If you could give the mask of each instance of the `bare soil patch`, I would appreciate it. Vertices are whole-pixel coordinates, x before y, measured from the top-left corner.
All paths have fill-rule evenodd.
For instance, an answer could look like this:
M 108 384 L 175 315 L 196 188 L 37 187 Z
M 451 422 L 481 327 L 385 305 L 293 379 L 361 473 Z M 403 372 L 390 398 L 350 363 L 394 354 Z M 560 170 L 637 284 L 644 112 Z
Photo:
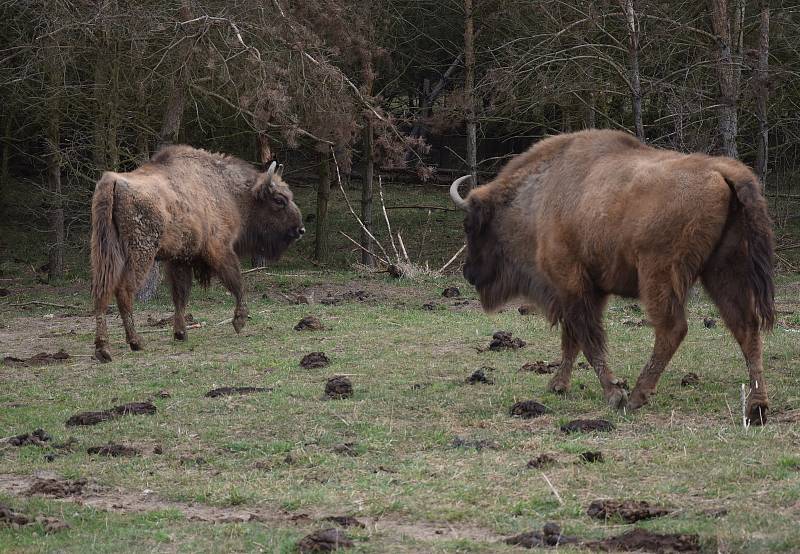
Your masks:
M 152 415 L 156 413 L 156 408 L 151 402 L 133 402 L 114 407 L 109 410 L 84 412 L 77 413 L 69 418 L 66 422 L 66 426 L 83 426 L 94 425 L 117 417 L 123 415 Z
M 57 498 L 63 498 L 81 495 L 88 482 L 86 479 L 70 480 L 58 478 L 46 478 L 36 477 L 33 481 L 25 493 L 28 496 L 38 495 L 51 496 Z
M 494 333 L 492 339 L 488 345 L 488 349 L 494 351 L 498 351 L 506 349 L 511 349 L 516 350 L 525 347 L 527 343 L 523 340 L 519 338 L 514 338 L 512 333 L 508 331 L 499 331 Z
M 271 392 L 273 388 L 242 386 L 240 387 L 222 387 L 213 389 L 207 392 L 204 396 L 210 398 L 214 398 L 226 396 L 250 394 L 260 392 Z
M 311 331 L 322 330 L 325 328 L 324 327 L 319 319 L 315 316 L 306 316 L 299 321 L 294 327 L 294 330 L 298 331 L 309 330 Z
M 594 500 L 587 509 L 587 515 L 594 518 L 604 520 L 619 518 L 628 523 L 633 523 L 642 520 L 665 516 L 673 511 L 669 509 L 651 505 L 648 501 L 628 500 Z
M 327 380 L 325 387 L 325 397 L 332 399 L 342 399 L 349 398 L 353 393 L 353 387 L 350 379 L 344 376 L 335 376 Z
M 110 457 L 133 457 L 141 455 L 141 451 L 139 449 L 121 444 L 110 443 L 105 445 L 90 447 L 87 449 L 87 453 L 91 455 L 98 455 Z
M 580 541 L 575 537 L 562 534 L 560 526 L 556 523 L 548 522 L 543 527 L 542 531 L 533 531 L 524 533 L 505 539 L 505 544 L 520 546 L 531 549 L 545 547 L 555 547 L 566 544 L 578 544 Z
M 510 413 L 511 417 L 519 417 L 525 419 L 530 419 L 539 417 L 547 413 L 548 409 L 542 404 L 533 400 L 528 400 L 515 403 L 511 408 Z
M 3 361 L 5 365 L 12 367 L 35 367 L 49 365 L 58 363 L 62 363 L 70 358 L 69 354 L 63 350 L 59 350 L 58 352 L 54 353 L 41 352 L 29 358 L 19 358 L 11 356 L 4 357 Z
M 0 503 L 0 525 L 6 525 L 13 528 L 17 528 L 33 524 L 41 524 L 47 534 L 70 528 L 68 524 L 61 520 L 54 518 L 40 515 L 31 517 L 11 509 L 11 508 Z
M 538 361 L 525 363 L 524 365 L 520 367 L 519 371 L 528 372 L 533 372 L 539 374 L 553 374 L 557 368 L 558 369 L 561 364 L 561 360 L 549 362 L 541 361 Z
M 8 443 L 14 446 L 21 446 L 30 445 L 45 446 L 45 443 L 51 441 L 53 438 L 42 429 L 37 429 L 30 433 L 26 433 L 15 436 L 8 439 Z
M 338 444 L 333 447 L 333 452 L 338 454 L 353 457 L 357 457 L 359 454 L 357 450 L 358 444 L 354 442 L 345 442 L 347 443 Z
M 152 327 L 162 328 L 172 326 L 174 321 L 174 314 L 158 319 L 150 315 L 147 316 L 147 326 Z M 185 321 L 187 325 L 190 325 L 196 323 L 192 313 L 187 313 L 185 316 Z
M 329 528 L 316 531 L 308 535 L 299 541 L 298 546 L 298 550 L 302 553 L 310 553 L 329 552 L 345 548 L 349 548 L 354 545 L 353 541 L 348 537 L 340 529 L 334 528 Z
M 355 527 L 364 528 L 365 524 L 360 521 L 353 516 L 344 515 L 342 516 L 328 516 L 322 519 L 326 521 L 330 521 L 342 527 Z
M 565 433 L 592 432 L 609 432 L 615 429 L 615 426 L 610 422 L 606 420 L 594 419 L 575 419 L 561 426 L 561 431 Z
M 636 528 L 623 534 L 598 541 L 587 542 L 583 545 L 593 550 L 609 552 L 617 552 L 622 551 L 629 552 L 633 551 L 650 552 L 658 554 L 687 553 L 700 553 L 700 542 L 697 534 L 664 534 L 652 532 L 644 529 Z
M 300 362 L 300 366 L 306 369 L 321 368 L 326 366 L 331 362 L 324 352 L 313 352 L 303 357 Z
M 495 369 L 491 367 L 487 366 L 483 366 L 472 373 L 467 379 L 467 383 L 472 385 L 480 383 L 483 384 L 494 384 L 493 380 L 487 377 L 487 371 L 495 372 Z

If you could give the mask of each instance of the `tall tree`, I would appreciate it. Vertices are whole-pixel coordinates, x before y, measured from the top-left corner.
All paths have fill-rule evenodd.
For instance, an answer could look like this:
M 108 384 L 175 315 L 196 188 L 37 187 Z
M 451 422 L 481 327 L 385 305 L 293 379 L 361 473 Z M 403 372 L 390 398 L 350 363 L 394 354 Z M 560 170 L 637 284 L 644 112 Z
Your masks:
M 639 45 L 640 27 L 635 0 L 622 0 L 622 5 L 625 15 L 628 33 L 629 86 L 631 94 L 633 116 L 635 133 L 640 140 L 644 140 L 645 138 L 642 116 L 642 100 L 641 85 L 639 63 Z
M 769 68 L 769 43 L 770 9 L 768 0 L 760 0 L 758 56 L 754 82 L 755 86 L 756 106 L 756 116 L 758 120 L 758 132 L 757 153 L 755 169 L 762 183 L 766 181 L 768 162 L 768 151 L 769 138 L 768 115 L 769 80 L 768 72 Z
M 475 50 L 474 13 L 473 0 L 464 0 L 464 11 L 465 15 L 464 34 L 465 85 L 464 86 L 466 107 L 467 163 L 472 179 L 472 186 L 477 186 L 477 139 L 476 134 L 477 130 L 475 96 Z
M 738 133 L 738 99 L 740 89 L 745 7 L 745 0 L 733 0 L 733 8 L 729 6 L 728 0 L 708 0 L 711 14 L 712 27 L 717 39 L 717 59 L 715 68 L 720 92 L 718 113 L 720 137 L 722 141 L 722 153 L 733 158 L 738 157 L 737 139 Z

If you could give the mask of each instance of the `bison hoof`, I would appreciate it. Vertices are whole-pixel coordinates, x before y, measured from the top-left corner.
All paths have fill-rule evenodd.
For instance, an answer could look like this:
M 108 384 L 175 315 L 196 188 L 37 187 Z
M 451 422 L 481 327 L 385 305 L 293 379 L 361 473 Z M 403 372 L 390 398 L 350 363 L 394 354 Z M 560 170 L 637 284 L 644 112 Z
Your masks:
M 99 347 L 101 348 L 96 348 L 94 355 L 96 359 L 102 363 L 106 363 L 112 361 L 112 358 L 108 349 L 104 347 Z
M 233 319 L 232 323 L 235 330 L 237 334 L 244 328 L 246 321 L 246 316 L 237 316 Z
M 131 351 L 140 351 L 142 350 L 142 346 L 140 342 L 136 341 L 133 341 L 129 343 L 129 344 Z
M 640 408 L 648 403 L 648 396 L 640 391 L 635 389 L 631 395 L 630 399 L 627 404 L 626 409 L 630 411 L 634 411 Z
M 768 405 L 763 402 L 752 402 L 747 408 L 747 415 L 748 424 L 752 426 L 759 426 L 765 424 L 767 420 Z
M 554 378 L 548 384 L 548 391 L 559 394 L 565 394 L 569 391 L 570 387 L 570 383 L 560 379 Z
M 622 410 L 627 407 L 628 398 L 627 391 L 620 387 L 615 387 L 612 389 L 608 390 L 605 396 L 608 404 L 613 410 Z
M 179 341 L 186 341 L 187 339 L 187 335 L 186 331 L 175 331 L 173 337 L 174 335 L 174 340 Z

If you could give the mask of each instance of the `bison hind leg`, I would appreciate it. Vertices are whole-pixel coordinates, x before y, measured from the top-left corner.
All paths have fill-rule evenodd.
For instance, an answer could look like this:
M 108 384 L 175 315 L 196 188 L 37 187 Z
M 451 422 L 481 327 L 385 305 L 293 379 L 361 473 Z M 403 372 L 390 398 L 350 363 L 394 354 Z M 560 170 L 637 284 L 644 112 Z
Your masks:
M 173 335 L 175 340 L 182 341 L 188 340 L 185 319 L 185 310 L 192 285 L 192 266 L 171 261 L 165 264 L 165 266 L 168 280 L 170 284 L 173 303 L 175 308 L 173 320 Z
M 555 393 L 564 394 L 568 392 L 570 388 L 572 372 L 575 360 L 579 351 L 579 345 L 573 336 L 565 331 L 562 325 L 561 336 L 562 358 L 561 363 L 557 371 L 548 384 L 548 390 Z

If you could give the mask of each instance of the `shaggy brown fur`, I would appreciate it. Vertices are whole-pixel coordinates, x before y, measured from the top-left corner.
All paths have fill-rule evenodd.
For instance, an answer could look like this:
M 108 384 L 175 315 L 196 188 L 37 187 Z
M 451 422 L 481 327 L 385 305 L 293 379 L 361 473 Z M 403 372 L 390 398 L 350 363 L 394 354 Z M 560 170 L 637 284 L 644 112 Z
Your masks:
M 623 132 L 593 130 L 547 138 L 511 161 L 492 182 L 473 190 L 466 199 L 465 230 L 469 247 L 463 274 L 479 291 L 484 308 L 492 311 L 518 296 L 540 305 L 551 323 L 562 325 L 562 365 L 548 386 L 555 392 L 569 390 L 572 365 L 581 349 L 598 374 L 606 398 L 613 407 L 635 409 L 647 403 L 665 367 L 688 331 L 685 312 L 688 290 L 699 278 L 718 307 L 723 318 L 742 348 L 750 376 L 751 391 L 747 408 L 751 424 L 763 423 L 769 403 L 762 373 L 762 347 L 760 331 L 771 328 L 774 320 L 773 233 L 760 183 L 748 168 L 734 159 L 696 154 L 690 155 L 649 147 Z M 629 397 L 606 363 L 606 340 L 601 321 L 607 297 L 612 294 L 641 298 L 655 330 L 655 348 Z
M 163 148 L 147 163 L 129 173 L 106 172 L 97 183 L 92 203 L 92 235 L 91 239 L 92 291 L 96 321 L 95 356 L 102 361 L 110 361 L 105 310 L 114 294 L 131 350 L 141 349 L 141 341 L 134 327 L 132 312 L 133 296 L 156 258 L 164 261 L 175 307 L 174 338 L 186 341 L 184 313 L 192 283 L 192 273 L 204 285 L 215 274 L 236 299 L 233 324 L 237 334 L 246 323 L 247 314 L 240 274 L 239 254 L 255 254 L 275 260 L 304 232 L 301 215 L 286 184 L 272 171 L 260 172 L 242 160 L 181 145 Z

